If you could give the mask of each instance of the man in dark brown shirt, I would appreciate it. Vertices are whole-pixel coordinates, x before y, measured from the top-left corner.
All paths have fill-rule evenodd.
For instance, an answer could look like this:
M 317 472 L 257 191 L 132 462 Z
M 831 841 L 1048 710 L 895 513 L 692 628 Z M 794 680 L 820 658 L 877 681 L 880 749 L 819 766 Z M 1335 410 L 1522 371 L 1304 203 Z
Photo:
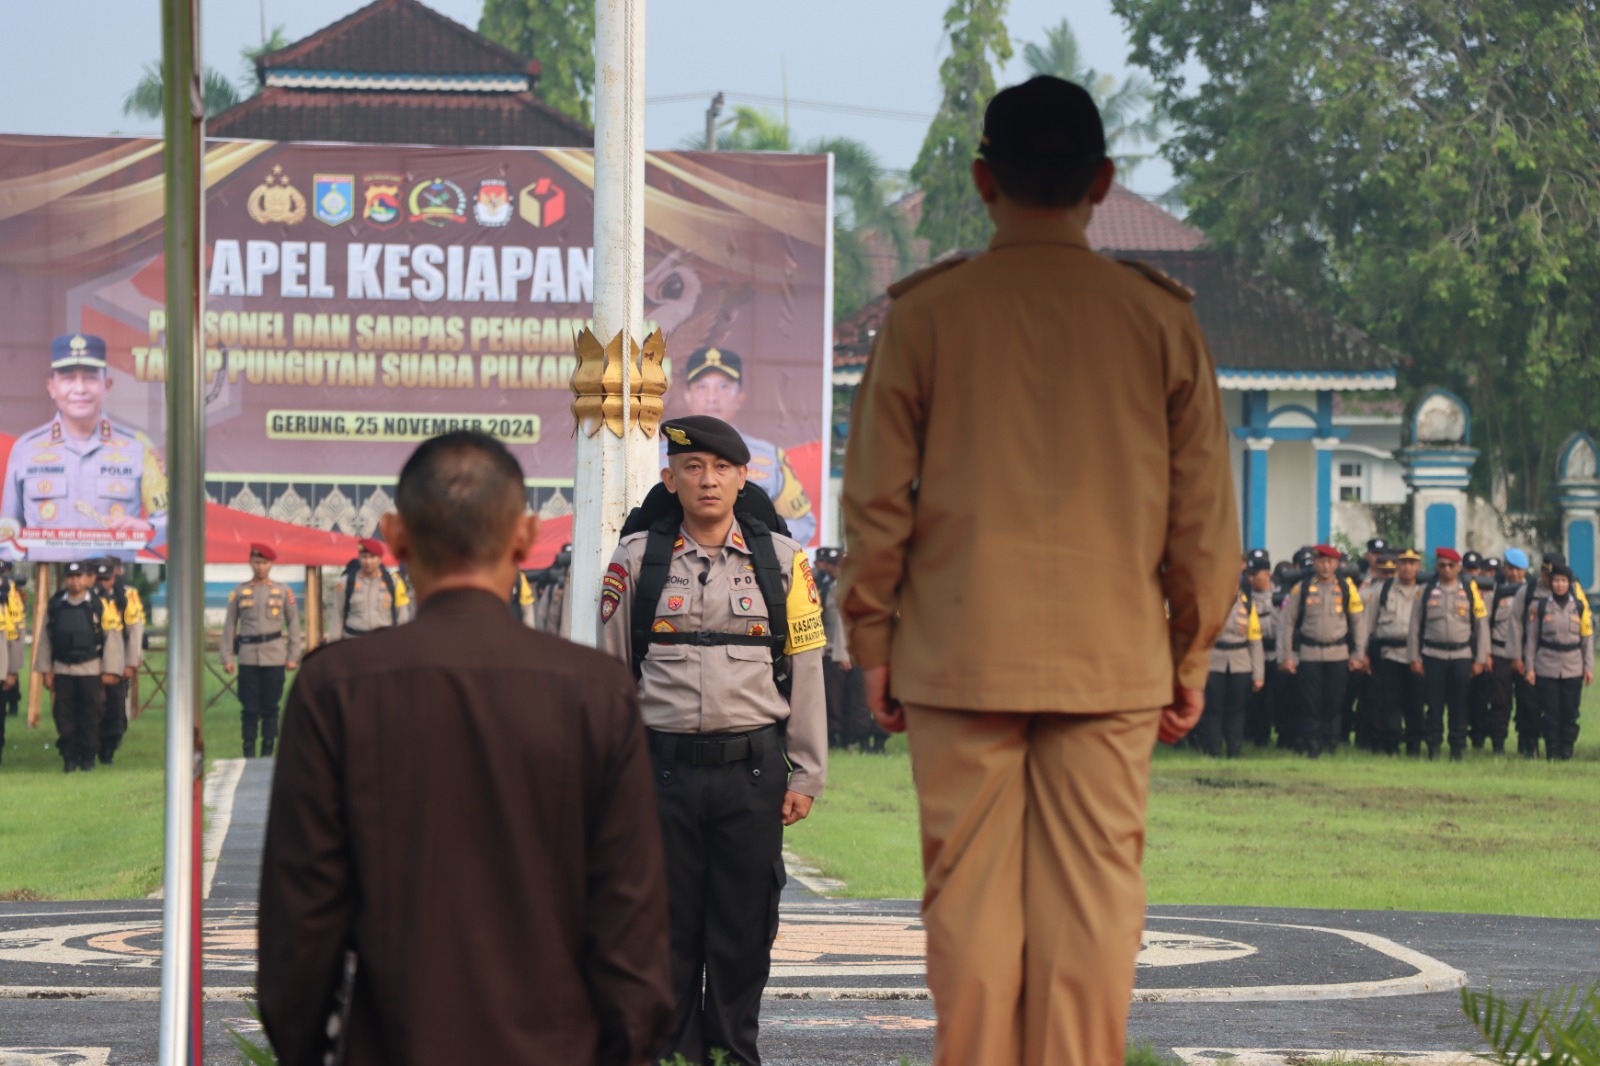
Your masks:
M 272 792 L 261 884 L 259 990 L 264 1024 L 283 1066 L 323 1066 L 331 1017 L 349 992 L 341 1036 L 348 1066 L 482 1062 L 640 1066 L 665 1038 L 673 999 L 669 979 L 665 871 L 643 727 L 629 669 L 617 660 L 524 627 L 508 614 L 506 594 L 537 527 L 525 510 L 522 471 L 501 444 L 479 434 L 455 433 L 425 442 L 405 465 L 397 490 L 398 515 L 384 516 L 384 538 L 410 573 L 420 606 L 416 621 L 308 654 L 288 700 Z M 355 958 L 354 978 L 346 984 L 347 953 Z

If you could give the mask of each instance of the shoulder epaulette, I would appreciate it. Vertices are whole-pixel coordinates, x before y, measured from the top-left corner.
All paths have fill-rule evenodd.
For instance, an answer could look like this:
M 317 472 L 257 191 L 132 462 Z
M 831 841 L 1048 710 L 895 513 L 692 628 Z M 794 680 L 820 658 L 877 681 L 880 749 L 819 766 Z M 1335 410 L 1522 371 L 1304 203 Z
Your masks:
M 897 299 L 924 282 L 959 266 L 973 258 L 974 253 L 958 252 L 947 256 L 925 268 L 892 283 L 887 290 L 890 299 Z
M 1118 259 L 1117 262 L 1132 269 L 1171 294 L 1187 303 L 1193 301 L 1196 297 L 1195 291 L 1173 278 L 1163 271 L 1142 261 L 1129 259 Z

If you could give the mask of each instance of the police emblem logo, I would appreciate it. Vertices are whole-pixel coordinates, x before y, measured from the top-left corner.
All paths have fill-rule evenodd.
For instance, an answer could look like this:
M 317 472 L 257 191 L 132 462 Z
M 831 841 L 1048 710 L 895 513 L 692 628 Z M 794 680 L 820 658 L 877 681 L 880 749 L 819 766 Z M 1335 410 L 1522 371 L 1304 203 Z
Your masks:
M 247 200 L 247 211 L 251 218 L 261 224 L 295 225 L 304 220 L 307 212 L 306 198 L 292 184 L 280 165 L 275 165 L 271 174 L 251 192 Z
M 667 610 L 675 612 L 681 610 L 684 604 L 684 598 L 681 596 L 672 596 L 667 599 Z
M 114 519 L 124 517 L 126 513 L 125 507 L 121 504 L 113 504 L 109 510 L 110 517 Z
M 615 589 L 609 587 L 602 590 L 601 599 L 601 618 L 603 623 L 608 622 L 614 614 L 620 604 L 621 596 Z
M 812 605 L 820 605 L 820 599 L 816 586 L 813 572 L 809 562 L 801 556 L 798 560 L 799 568 L 804 578 L 807 596 Z
M 315 174 L 313 182 L 313 213 L 316 218 L 328 225 L 335 226 L 350 221 L 354 216 L 354 175 Z
M 391 228 L 399 224 L 404 218 L 400 190 L 402 178 L 390 175 L 365 175 L 363 179 L 364 185 L 364 197 L 363 220 L 373 228 L 381 230 Z
M 542 228 L 548 228 L 562 221 L 566 215 L 565 191 L 551 179 L 544 177 L 521 190 L 518 207 L 520 216 L 531 225 Z
M 761 637 L 767 635 L 767 631 L 765 626 L 759 623 L 752 623 L 747 630 L 747 635 L 757 637 Z
M 57 516 L 58 510 L 57 506 L 54 501 L 45 501 L 40 508 L 40 514 L 41 518 L 47 521 L 53 520 Z
M 448 224 L 465 224 L 466 195 L 459 185 L 446 179 L 436 178 L 418 183 L 411 191 L 408 201 L 410 222 L 422 222 L 437 227 L 442 227 Z
M 48 493 L 52 491 L 53 483 L 48 480 L 43 480 L 38 483 L 38 491 L 42 493 Z
M 677 632 L 676 627 L 670 622 L 664 619 L 656 621 L 651 628 L 651 632 L 662 633 L 673 633 Z
M 748 611 L 752 609 L 753 605 L 753 598 L 749 596 L 743 596 L 738 600 L 739 608 L 743 611 Z
M 509 185 L 504 179 L 485 179 L 480 181 L 473 210 L 474 217 L 480 226 L 496 228 L 506 226 L 511 222 L 512 212 Z

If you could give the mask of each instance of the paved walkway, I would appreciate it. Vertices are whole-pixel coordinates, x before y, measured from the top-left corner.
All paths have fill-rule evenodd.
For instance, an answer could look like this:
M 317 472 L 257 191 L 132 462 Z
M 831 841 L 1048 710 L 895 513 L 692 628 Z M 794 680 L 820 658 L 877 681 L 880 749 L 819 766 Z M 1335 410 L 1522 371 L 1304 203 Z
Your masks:
M 1293 1053 L 1340 1050 L 1383 1051 L 1422 1066 L 1459 1062 L 1464 1050 L 1478 1047 L 1459 1010 L 1460 985 L 1490 985 L 1513 997 L 1592 978 L 1600 955 L 1600 922 L 1458 915 L 1162 906 L 1150 911 L 1130 1035 L 1198 1065 L 1235 1053 L 1234 1066 L 1279 1066 Z M 764 1019 L 763 1050 L 769 1065 L 929 1062 L 934 1022 L 925 979 L 922 932 L 915 901 L 830 900 L 808 890 L 803 872 L 786 893 Z M 0 1065 L 153 1063 L 160 974 L 160 902 L 0 903 Z M 237 1062 L 225 1027 L 251 1028 L 242 1000 L 254 979 L 255 892 L 271 763 L 238 761 L 215 766 L 207 796 L 212 804 L 205 948 L 208 1030 L 206 1055 L 214 1062 Z

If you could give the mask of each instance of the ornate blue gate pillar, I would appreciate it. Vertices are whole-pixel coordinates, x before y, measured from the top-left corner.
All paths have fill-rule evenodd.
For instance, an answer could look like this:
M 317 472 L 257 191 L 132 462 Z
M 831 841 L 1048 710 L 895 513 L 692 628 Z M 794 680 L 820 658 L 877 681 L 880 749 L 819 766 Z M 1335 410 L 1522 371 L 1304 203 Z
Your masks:
M 1559 452 L 1558 491 L 1562 514 L 1564 552 L 1576 578 L 1586 590 L 1595 588 L 1597 564 L 1597 528 L 1600 524 L 1600 449 L 1587 433 L 1577 432 L 1569 437 Z
M 1267 512 L 1269 453 L 1274 441 L 1271 437 L 1253 437 L 1244 439 L 1243 474 L 1245 503 L 1243 523 L 1246 549 L 1265 548 L 1267 544 L 1268 519 Z
M 1479 451 L 1470 446 L 1470 416 L 1464 401 L 1447 390 L 1436 388 L 1424 394 L 1413 411 L 1411 426 L 1412 443 L 1400 451 L 1399 458 L 1405 469 L 1405 482 L 1411 488 L 1415 537 L 1427 559 L 1438 547 L 1463 548 L 1467 522 L 1467 490 Z

